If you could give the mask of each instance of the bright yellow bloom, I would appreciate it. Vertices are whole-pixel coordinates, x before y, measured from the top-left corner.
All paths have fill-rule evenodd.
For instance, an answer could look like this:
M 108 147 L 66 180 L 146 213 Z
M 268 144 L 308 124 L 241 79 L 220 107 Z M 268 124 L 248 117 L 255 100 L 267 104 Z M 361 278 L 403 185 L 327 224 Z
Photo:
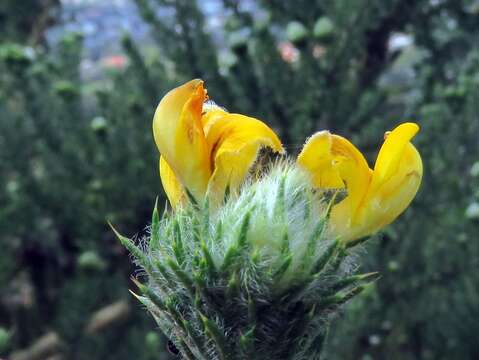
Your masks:
M 389 224 L 405 210 L 415 196 L 421 183 L 423 169 L 420 155 L 410 141 L 419 130 L 418 125 L 413 123 L 402 123 L 391 132 L 385 134 L 385 140 L 380 150 L 373 170 L 370 169 L 364 157 L 356 147 L 343 137 L 332 134 L 327 131 L 318 132 L 308 139 L 302 151 L 298 157 L 298 163 L 310 173 L 314 187 L 322 188 L 339 189 L 343 188 L 347 189 L 347 197 L 332 208 L 330 222 L 332 231 L 346 241 L 352 241 L 374 233 Z
M 161 154 L 160 163 L 160 175 L 164 189 L 173 207 L 181 203 L 185 196 L 185 187 L 199 201 L 209 194 L 216 201 L 222 198 L 228 186 L 233 192 L 241 185 L 257 157 L 259 150 L 263 147 L 268 147 L 277 152 L 284 152 L 280 141 L 274 132 L 260 120 L 240 114 L 231 114 L 216 106 L 204 105 L 207 97 L 202 80 L 195 79 L 168 92 L 159 103 L 154 116 L 153 131 L 156 144 Z

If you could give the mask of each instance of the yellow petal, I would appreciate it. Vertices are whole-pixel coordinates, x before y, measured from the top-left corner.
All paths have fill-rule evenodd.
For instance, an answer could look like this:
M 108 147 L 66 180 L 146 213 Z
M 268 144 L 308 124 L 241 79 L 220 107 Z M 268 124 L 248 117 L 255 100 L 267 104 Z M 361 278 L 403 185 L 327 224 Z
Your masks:
M 331 189 L 332 188 L 344 188 L 345 186 L 344 182 L 339 173 L 336 162 L 332 153 L 333 136 L 327 131 L 322 131 L 316 133 L 308 139 L 298 157 L 297 162 L 309 172 L 314 187 Z
M 359 206 L 359 210 L 351 220 L 350 226 L 344 226 L 339 218 L 334 217 L 334 208 L 331 218 L 337 233 L 341 235 L 344 241 L 350 241 L 373 234 L 392 222 L 407 208 L 417 193 L 422 179 L 423 169 L 421 157 L 415 147 L 410 143 L 410 139 L 416 134 L 419 128 L 416 124 L 406 123 L 399 126 L 388 135 L 379 153 L 372 176 L 371 183 L 366 195 Z
M 374 233 L 393 222 L 409 205 L 414 198 L 419 188 L 422 179 L 423 171 L 422 160 L 416 148 L 409 142 L 404 148 L 400 158 L 396 167 L 396 172 L 392 175 L 378 187 L 366 196 L 358 221 L 360 225 L 351 236 L 355 238 L 363 237 Z
M 179 180 L 198 200 L 205 195 L 211 173 L 210 158 L 201 120 L 202 109 L 206 96 L 206 92 L 203 87 L 203 81 L 196 79 L 172 90 L 163 97 L 156 110 L 153 122 L 153 131 L 156 144 L 160 152 Z
M 185 193 L 181 184 L 171 168 L 163 157 L 161 155 L 159 163 L 159 168 L 161 181 L 165 192 L 173 209 L 175 209 L 182 203 L 185 198 Z
M 230 114 L 222 110 L 213 110 L 206 113 L 203 120 L 207 142 L 209 146 L 213 167 L 213 174 L 209 186 L 209 192 L 215 200 L 220 200 L 224 195 L 225 190 L 229 186 L 232 191 L 238 189 L 247 175 L 249 170 L 255 161 L 259 150 L 263 147 L 268 147 L 277 152 L 284 152 L 283 148 L 279 139 L 272 129 L 259 120 L 246 116 L 238 114 Z
M 398 126 L 390 133 L 386 134 L 386 138 L 381 148 L 376 161 L 374 169 L 374 174 L 371 185 L 373 190 L 380 186 L 384 182 L 388 180 L 392 176 L 397 173 L 400 164 L 400 160 L 403 155 L 406 146 L 419 130 L 419 126 L 414 123 L 403 123 Z
M 365 195 L 370 181 L 370 170 L 364 157 L 355 146 L 346 139 L 340 136 L 331 134 L 326 131 L 322 131 L 315 134 L 310 138 L 307 141 L 298 157 L 298 164 L 304 168 L 310 173 L 312 180 L 314 186 L 318 188 L 347 188 L 347 197 L 333 208 L 337 217 L 349 222 L 354 215 L 362 199 Z

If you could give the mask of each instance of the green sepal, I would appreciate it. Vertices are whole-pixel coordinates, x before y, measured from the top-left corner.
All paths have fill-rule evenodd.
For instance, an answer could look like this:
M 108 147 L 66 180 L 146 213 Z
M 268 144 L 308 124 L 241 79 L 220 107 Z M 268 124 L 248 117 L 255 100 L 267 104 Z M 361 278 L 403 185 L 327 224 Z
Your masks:
M 193 281 L 187 273 L 182 269 L 180 267 L 177 262 L 170 258 L 169 257 L 166 261 L 167 264 L 178 279 L 181 284 L 185 287 L 192 298 L 194 298 L 195 294 L 195 291 Z
M 247 355 L 254 353 L 255 332 L 256 327 L 254 326 L 250 328 L 250 329 L 240 336 L 239 343 L 240 341 L 240 347 L 244 354 Z
M 281 253 L 284 254 L 289 254 L 290 252 L 289 235 L 288 230 L 289 229 L 285 228 L 281 242 Z
M 274 272 L 272 276 L 273 279 L 276 283 L 280 281 L 290 266 L 292 262 L 292 254 L 288 254 L 283 258 L 281 263 Z
M 227 203 L 230 198 L 231 194 L 231 190 L 230 185 L 229 183 L 226 187 L 223 198 L 223 203 Z
M 245 247 L 247 244 L 247 235 L 249 228 L 250 220 L 252 212 L 253 209 L 252 209 L 246 213 L 242 221 L 237 241 L 238 247 L 241 248 Z
M 177 336 L 179 343 L 175 343 L 175 345 L 180 351 L 184 357 L 188 360 L 197 360 L 197 359 L 190 349 L 189 347 L 183 339 L 178 335 Z
M 156 259 L 155 259 L 151 262 L 153 262 L 153 267 L 157 269 L 158 271 L 162 276 L 166 282 L 170 290 L 170 291 L 174 291 L 176 284 L 175 280 L 174 280 L 172 275 L 161 262 L 160 260 Z M 157 276 L 154 275 L 153 279 L 157 280 Z M 161 281 L 161 279 L 158 280 Z
M 214 237 L 214 241 L 215 243 L 219 243 L 221 240 L 223 236 L 223 224 L 221 220 L 219 220 L 216 226 L 216 231 Z
M 356 285 L 360 283 L 369 283 L 374 281 L 379 278 L 379 272 L 373 272 L 369 273 L 356 275 L 353 275 L 340 280 L 335 283 L 327 290 L 326 295 L 336 293 L 341 291 L 349 287 Z
M 303 270 L 309 268 L 310 264 L 316 253 L 317 242 L 321 239 L 326 228 L 327 221 L 327 217 L 325 216 L 319 220 L 316 224 L 312 233 L 308 240 L 306 247 L 306 251 L 304 260 L 302 266 Z
M 179 302 L 178 298 L 174 295 L 171 295 L 166 299 L 164 303 L 168 312 L 179 328 L 183 331 L 185 331 L 185 329 L 183 326 L 183 321 L 184 319 L 182 314 L 178 311 L 177 306 Z
M 185 257 L 185 253 L 184 249 L 182 236 L 180 224 L 178 220 L 179 219 L 175 219 L 173 226 L 173 233 L 174 241 L 172 245 L 172 249 L 178 264 L 182 265 L 184 263 Z
M 285 206 L 286 208 L 285 199 L 285 186 L 286 178 L 284 175 L 280 180 L 280 185 L 279 185 L 275 203 L 274 210 L 274 215 L 284 221 L 285 215 Z
M 202 240 L 201 246 L 201 250 L 203 254 L 203 258 L 205 266 L 206 271 L 209 276 L 213 277 L 217 274 L 217 269 L 215 264 L 208 247 L 206 243 Z
M 142 266 L 143 266 L 148 273 L 152 272 L 151 266 L 145 253 L 140 249 L 128 238 L 122 235 L 115 229 L 110 222 L 109 225 L 122 245 L 127 249 L 140 264 Z
M 162 299 L 149 287 L 132 278 L 132 280 L 138 288 L 142 294 L 146 297 L 157 307 L 162 311 L 167 311 L 167 309 Z
M 336 239 L 324 249 L 324 251 L 314 264 L 313 264 L 311 272 L 312 275 L 316 276 L 322 272 L 326 266 L 332 259 L 337 251 L 338 248 L 340 244 L 340 241 Z
M 200 311 L 201 311 L 202 307 L 202 299 L 199 286 L 197 287 L 195 291 L 194 304 L 195 308 Z
M 211 338 L 217 346 L 218 354 L 221 360 L 227 360 L 232 359 L 230 358 L 227 346 L 227 341 L 224 334 L 215 322 L 207 318 L 207 317 L 200 313 L 200 315 L 205 331 Z
M 194 242 L 198 244 L 201 242 L 202 236 L 202 226 L 200 222 L 200 217 L 196 212 L 192 214 L 191 213 L 192 221 L 192 227 L 191 231 L 193 236 Z
M 340 241 L 334 258 L 331 262 L 331 265 L 328 270 L 329 273 L 335 273 L 339 268 L 342 263 L 347 256 L 348 254 L 348 250 L 347 245 L 343 243 L 345 242 Z
M 226 297 L 231 301 L 233 301 L 235 297 L 236 297 L 239 291 L 239 282 L 238 275 L 236 271 L 234 271 L 231 276 L 228 282 L 226 290 Z
M 221 268 L 221 273 L 226 273 L 235 261 L 237 257 L 241 254 L 243 250 L 247 245 L 247 236 L 251 215 L 252 209 L 250 209 L 245 215 L 242 220 L 239 232 L 236 243 L 232 244 L 228 249 L 225 254 Z
M 336 307 L 341 305 L 345 303 L 363 291 L 367 285 L 360 285 L 345 292 L 340 292 L 334 295 L 324 298 L 320 303 L 318 309 L 323 309 L 329 307 Z
M 206 197 L 204 203 L 203 207 L 201 210 L 202 219 L 201 220 L 201 234 L 203 239 L 206 237 L 209 231 L 210 221 L 210 206 L 209 197 Z
M 227 273 L 229 269 L 234 262 L 236 258 L 239 254 L 240 250 L 237 244 L 232 244 L 228 249 L 225 254 L 222 265 L 221 266 L 221 272 L 223 273 Z
M 150 249 L 156 249 L 159 243 L 160 220 L 158 209 L 158 198 L 157 196 L 155 203 L 152 215 L 152 219 L 150 235 L 150 241 L 149 243 Z
M 209 360 L 205 355 L 205 350 L 203 345 L 204 343 L 201 338 L 197 333 L 195 329 L 192 327 L 190 322 L 183 318 L 182 322 L 182 326 L 184 330 L 191 340 L 196 349 L 197 356 L 199 356 L 201 360 Z

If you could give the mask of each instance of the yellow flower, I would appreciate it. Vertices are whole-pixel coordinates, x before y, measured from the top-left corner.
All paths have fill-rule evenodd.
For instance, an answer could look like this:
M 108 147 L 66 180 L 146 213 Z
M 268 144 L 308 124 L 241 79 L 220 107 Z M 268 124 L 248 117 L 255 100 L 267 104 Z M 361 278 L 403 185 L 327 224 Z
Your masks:
M 202 80 L 195 79 L 168 92 L 159 103 L 154 116 L 153 125 L 154 139 L 161 154 L 160 161 L 160 175 L 164 189 L 173 207 L 181 203 L 185 197 L 185 187 L 196 200 L 201 200 L 208 194 L 216 201 L 221 200 L 228 186 L 233 192 L 241 185 L 256 159 L 260 148 L 267 147 L 278 153 L 284 151 L 280 141 L 274 132 L 260 120 L 240 114 L 229 113 L 219 107 L 205 104 L 207 97 Z
M 419 125 L 412 123 L 403 123 L 390 132 L 385 134 L 385 140 L 380 150 L 373 170 L 370 169 L 364 157 L 358 149 L 346 139 L 340 136 L 332 134 L 327 131 L 318 132 L 308 139 L 302 151 L 298 157 L 298 163 L 310 173 L 312 182 L 314 187 L 336 189 L 346 188 L 347 196 L 332 208 L 330 222 L 333 233 L 339 235 L 343 241 L 352 241 L 374 233 L 389 224 L 405 210 L 416 195 L 421 182 L 423 170 L 421 158 L 418 152 L 410 141 L 419 130 Z

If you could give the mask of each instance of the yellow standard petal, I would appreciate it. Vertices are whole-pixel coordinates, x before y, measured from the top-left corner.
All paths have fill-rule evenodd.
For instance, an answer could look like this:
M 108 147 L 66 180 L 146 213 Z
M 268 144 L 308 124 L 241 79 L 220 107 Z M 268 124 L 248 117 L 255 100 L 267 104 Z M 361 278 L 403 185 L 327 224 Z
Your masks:
M 177 177 L 165 159 L 161 155 L 159 163 L 159 168 L 161 181 L 165 192 L 172 207 L 175 209 L 184 201 L 185 197 L 185 193 L 183 188 Z
M 401 162 L 401 158 L 404 154 L 404 151 L 407 145 L 410 144 L 410 140 L 416 135 L 419 130 L 419 126 L 414 123 L 403 123 L 396 127 L 393 131 L 386 133 L 384 142 L 381 148 L 376 161 L 374 169 L 374 175 L 372 181 L 371 190 L 375 189 L 388 180 L 397 173 Z
M 376 162 L 370 187 L 361 207 L 357 221 L 358 225 L 350 237 L 357 238 L 369 235 L 378 231 L 395 220 L 409 205 L 414 198 L 420 186 L 423 173 L 423 167 L 420 155 L 415 147 L 410 142 L 411 138 L 416 134 L 419 128 L 416 124 L 406 123 L 399 126 L 387 135 L 386 139 L 380 151 Z
M 247 175 L 249 170 L 255 161 L 259 151 L 263 147 L 269 147 L 275 152 L 284 152 L 281 142 L 274 131 L 261 121 L 254 118 L 238 114 L 231 114 L 219 109 L 215 109 L 207 112 L 204 116 L 203 122 L 207 141 L 210 151 L 212 170 L 213 174 L 209 186 L 209 193 L 216 200 L 220 200 L 224 195 L 227 186 L 233 191 L 237 190 Z
M 162 156 L 180 182 L 195 198 L 200 199 L 205 195 L 211 173 L 210 159 L 201 119 L 202 109 L 206 96 L 202 80 L 195 79 L 172 90 L 163 97 L 156 110 L 153 122 L 153 131 L 156 144 Z

